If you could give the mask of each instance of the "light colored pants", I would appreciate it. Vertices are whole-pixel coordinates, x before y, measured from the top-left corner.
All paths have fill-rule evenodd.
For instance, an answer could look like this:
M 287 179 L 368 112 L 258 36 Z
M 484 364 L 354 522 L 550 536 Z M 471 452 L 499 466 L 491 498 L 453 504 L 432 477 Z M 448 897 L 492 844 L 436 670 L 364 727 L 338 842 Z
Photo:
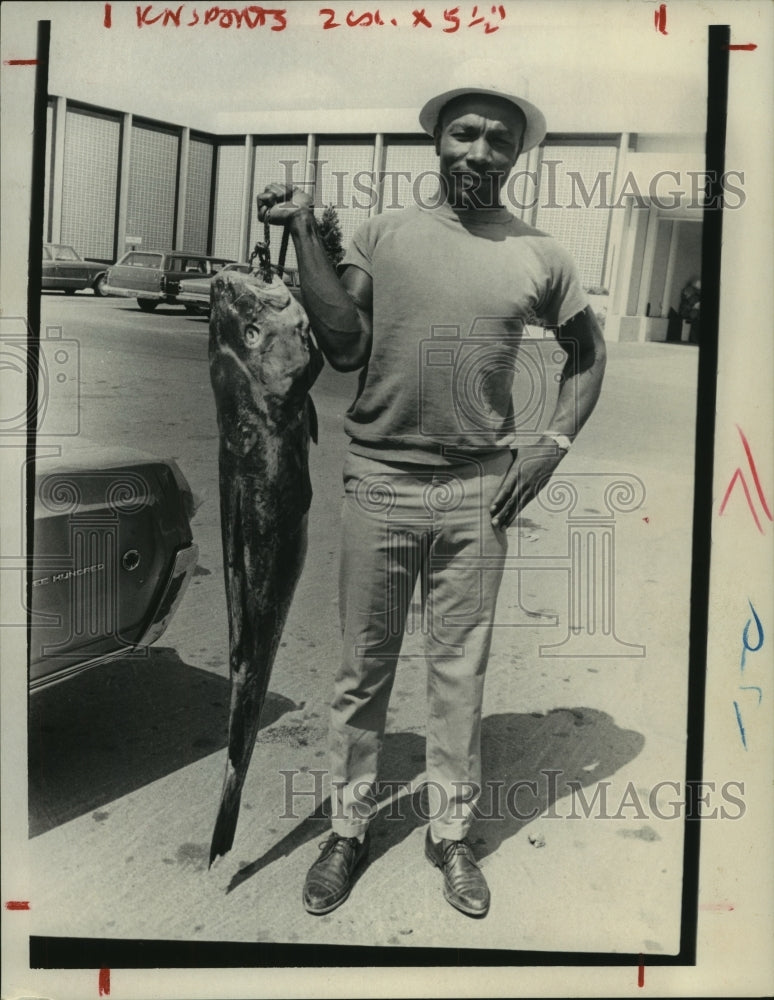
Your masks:
M 363 834 L 374 811 L 379 754 L 382 747 L 386 715 L 405 630 L 418 627 L 411 610 L 412 595 L 418 578 L 423 609 L 424 655 L 427 671 L 427 714 L 426 759 L 429 819 L 434 836 L 459 840 L 467 834 L 481 781 L 480 733 L 483 691 L 497 597 L 508 543 L 505 530 L 492 528 L 488 508 L 512 460 L 509 452 L 443 467 L 379 462 L 349 453 L 345 466 L 340 587 L 343 657 L 335 683 L 330 732 L 333 830 L 345 838 Z M 410 657 L 406 668 L 415 669 L 419 661 Z

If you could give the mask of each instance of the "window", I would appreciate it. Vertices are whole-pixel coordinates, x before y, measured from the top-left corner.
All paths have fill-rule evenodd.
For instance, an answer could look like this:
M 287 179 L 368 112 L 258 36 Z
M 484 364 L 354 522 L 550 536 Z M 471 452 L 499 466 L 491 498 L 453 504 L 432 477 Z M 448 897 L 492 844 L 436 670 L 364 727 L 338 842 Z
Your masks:
M 80 258 L 73 248 L 69 246 L 60 245 L 53 247 L 54 259 L 62 261 L 79 261 Z
M 138 252 L 130 252 L 119 262 L 123 265 L 128 266 L 152 268 L 160 269 L 162 258 L 160 254 L 154 254 Z

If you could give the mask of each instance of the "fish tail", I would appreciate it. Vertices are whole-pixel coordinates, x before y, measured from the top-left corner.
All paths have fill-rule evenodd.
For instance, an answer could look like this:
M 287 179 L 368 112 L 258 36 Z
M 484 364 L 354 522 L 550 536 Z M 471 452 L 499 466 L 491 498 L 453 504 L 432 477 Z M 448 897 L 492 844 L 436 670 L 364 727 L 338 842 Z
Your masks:
M 230 850 L 233 844 L 239 813 L 242 787 L 234 769 L 230 768 L 223 789 L 218 813 L 211 843 L 209 863 L 210 868 L 218 856 L 223 856 Z

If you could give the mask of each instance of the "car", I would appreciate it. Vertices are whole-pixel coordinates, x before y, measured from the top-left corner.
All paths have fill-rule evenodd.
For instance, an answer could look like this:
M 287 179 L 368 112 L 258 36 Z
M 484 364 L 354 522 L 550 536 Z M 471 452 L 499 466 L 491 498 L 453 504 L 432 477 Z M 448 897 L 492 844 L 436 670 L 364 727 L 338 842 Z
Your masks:
M 82 258 L 72 246 L 58 243 L 44 243 L 42 249 L 42 271 L 41 286 L 43 290 L 60 290 L 71 295 L 80 290 L 91 288 L 96 296 L 101 296 L 105 294 L 107 263 Z
M 31 595 L 29 662 L 29 688 L 31 693 L 62 681 L 116 657 L 146 649 L 164 633 L 193 576 L 198 558 L 198 547 L 193 541 L 191 525 L 195 504 L 189 484 L 175 462 L 138 451 L 97 448 L 80 441 L 71 445 L 67 458 L 39 458 L 36 463 L 33 532 L 29 582 Z
M 188 311 L 208 314 L 210 310 L 210 294 L 213 277 L 185 278 L 180 281 L 180 288 L 176 297 L 177 301 L 183 303 Z M 282 277 L 294 297 L 301 301 L 301 290 L 297 270 L 290 268 L 283 268 L 281 272 L 277 266 L 272 266 L 274 272 Z M 251 272 L 252 266 L 248 263 L 241 262 L 228 264 L 221 269 L 223 273 L 230 271 L 237 271 L 245 274 Z
M 178 302 L 182 302 L 188 312 L 202 314 L 208 314 L 210 310 L 210 301 L 211 283 L 215 275 L 208 277 L 189 277 L 181 280 L 179 291 L 176 297 Z M 250 272 L 251 264 L 242 262 L 228 263 L 218 273 L 230 271 L 235 271 L 246 274 Z
M 160 303 L 177 304 L 181 280 L 187 277 L 212 277 L 227 264 L 236 262 L 228 258 L 176 251 L 132 250 L 127 253 L 115 264 L 109 268 L 105 288 L 106 294 L 127 297 L 135 297 L 141 310 L 151 313 Z

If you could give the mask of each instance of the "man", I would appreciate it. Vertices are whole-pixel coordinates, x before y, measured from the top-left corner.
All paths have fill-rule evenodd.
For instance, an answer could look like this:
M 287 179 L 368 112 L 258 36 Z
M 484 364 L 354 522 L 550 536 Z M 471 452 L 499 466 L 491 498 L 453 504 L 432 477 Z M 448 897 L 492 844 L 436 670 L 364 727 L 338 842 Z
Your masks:
M 552 474 L 597 402 L 605 364 L 604 342 L 569 255 L 547 235 L 521 222 L 502 206 L 502 188 L 521 151 L 541 142 L 546 122 L 538 109 L 520 97 L 490 86 L 446 91 L 425 104 L 419 122 L 435 139 L 441 189 L 437 203 L 378 215 L 361 226 L 336 275 L 321 246 L 308 195 L 276 185 L 259 197 L 259 219 L 287 226 L 294 239 L 307 312 L 323 352 L 337 371 L 361 370 L 357 396 L 345 418 L 351 447 L 345 469 L 340 598 L 344 647 L 331 709 L 332 832 L 306 877 L 303 900 L 308 913 L 326 914 L 347 899 L 356 870 L 366 858 L 388 702 L 415 583 L 419 578 L 428 630 L 425 646 L 428 697 L 426 770 L 430 821 L 425 840 L 425 854 L 443 873 L 445 899 L 463 913 L 480 917 L 489 911 L 490 893 L 467 838 L 481 781 L 480 729 L 484 680 L 510 524 Z M 523 324 L 536 316 L 558 329 L 557 340 L 569 349 L 557 404 L 546 433 L 519 443 L 511 395 L 514 363 L 523 343 Z
M 697 345 L 699 341 L 700 306 L 701 294 L 701 278 L 697 275 L 693 275 L 683 288 L 681 294 L 679 313 L 683 320 L 690 323 L 690 329 L 689 342 Z

